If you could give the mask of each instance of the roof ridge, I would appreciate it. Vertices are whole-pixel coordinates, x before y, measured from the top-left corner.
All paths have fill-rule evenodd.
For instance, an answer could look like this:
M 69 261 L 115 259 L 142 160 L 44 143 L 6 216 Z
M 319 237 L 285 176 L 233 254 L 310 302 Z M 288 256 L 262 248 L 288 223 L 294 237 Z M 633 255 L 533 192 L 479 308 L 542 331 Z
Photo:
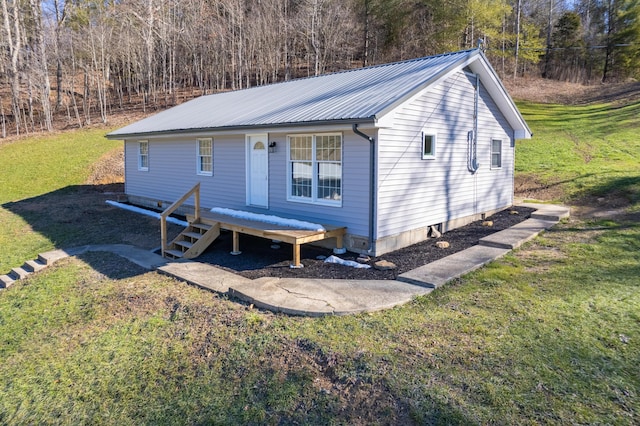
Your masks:
M 479 50 L 477 47 L 472 49 L 469 49 L 452 52 L 447 52 L 439 54 L 408 59 L 385 63 L 370 65 L 365 67 L 345 69 L 318 75 L 310 75 L 310 76 L 294 78 L 289 80 L 277 81 L 261 85 L 252 86 L 239 89 L 222 91 L 203 96 L 203 97 L 216 95 L 223 93 L 228 93 L 245 91 L 253 89 L 274 86 L 297 81 L 301 81 L 324 77 L 361 71 L 392 66 L 442 57 L 464 54 Z

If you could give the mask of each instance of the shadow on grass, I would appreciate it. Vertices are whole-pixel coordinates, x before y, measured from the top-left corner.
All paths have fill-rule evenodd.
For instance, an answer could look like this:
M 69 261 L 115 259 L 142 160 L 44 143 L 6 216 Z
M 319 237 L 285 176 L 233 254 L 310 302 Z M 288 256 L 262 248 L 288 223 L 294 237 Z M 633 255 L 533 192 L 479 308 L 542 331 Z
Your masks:
M 144 274 L 144 273 L 149 272 L 144 268 L 132 262 L 124 260 L 123 258 L 113 253 L 97 251 L 95 252 L 86 252 L 79 255 L 76 257 L 79 259 L 90 265 L 93 270 L 102 275 L 112 280 L 117 280 L 124 279 Z
M 126 244 L 145 249 L 151 249 L 160 245 L 160 224 L 156 219 L 106 205 L 106 200 L 124 199 L 123 184 L 111 184 L 109 185 L 81 185 L 65 187 L 49 193 L 18 201 L 5 203 L 2 207 L 26 221 L 31 229 L 23 231 L 40 233 L 57 249 L 68 249 L 80 246 L 96 244 Z M 180 228 L 169 224 L 169 236 L 179 233 Z M 95 260 L 95 255 L 89 257 Z
M 602 177 L 595 186 L 589 188 L 577 194 L 576 198 L 578 199 L 590 196 L 592 195 L 604 197 L 612 196 L 626 199 L 632 205 L 640 202 L 640 174 L 635 175 L 608 177 Z
M 558 199 L 575 206 L 626 208 L 640 209 L 640 174 L 628 174 L 624 175 L 618 171 L 611 172 L 585 173 L 567 179 L 545 180 L 538 179 L 535 174 L 522 174 L 516 178 L 516 192 L 525 197 L 530 196 L 545 199 Z M 571 187 L 577 187 L 572 192 Z

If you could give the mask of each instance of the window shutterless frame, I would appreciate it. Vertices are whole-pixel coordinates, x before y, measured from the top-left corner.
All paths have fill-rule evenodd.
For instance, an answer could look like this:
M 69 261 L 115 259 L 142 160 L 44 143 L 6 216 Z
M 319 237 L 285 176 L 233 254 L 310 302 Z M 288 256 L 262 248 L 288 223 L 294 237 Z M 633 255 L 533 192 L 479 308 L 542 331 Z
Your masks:
M 143 171 L 149 171 L 149 141 L 138 141 L 138 170 Z
M 196 147 L 197 165 L 196 171 L 198 175 L 211 176 L 213 175 L 213 140 L 210 138 L 204 138 L 200 139 L 197 139 Z
M 422 131 L 422 141 L 421 145 L 422 159 L 427 159 L 431 160 L 436 158 L 436 150 L 437 138 L 436 133 L 432 132 Z
M 502 140 L 498 139 L 492 139 L 491 144 L 491 169 L 498 169 L 502 167 Z
M 342 205 L 342 156 L 343 138 L 341 133 L 324 133 L 322 134 L 304 134 L 288 135 L 287 140 L 287 200 L 290 201 L 338 207 Z

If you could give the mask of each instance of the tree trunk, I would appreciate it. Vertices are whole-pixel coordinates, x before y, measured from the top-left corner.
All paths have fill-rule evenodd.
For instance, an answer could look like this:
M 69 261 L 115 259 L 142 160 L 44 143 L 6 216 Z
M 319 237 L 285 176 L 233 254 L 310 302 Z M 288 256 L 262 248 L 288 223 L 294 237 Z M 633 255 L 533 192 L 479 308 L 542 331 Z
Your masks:
M 18 4 L 14 1 L 12 4 L 12 16 L 9 15 L 7 0 L 1 0 L 1 4 L 4 21 L 4 28 L 9 59 L 9 66 L 7 74 L 9 78 L 11 89 L 12 110 L 16 129 L 16 134 L 20 135 L 21 120 L 21 116 L 19 82 L 19 62 L 22 38 L 20 31 Z M 13 27 L 12 29 L 10 18 L 13 20 Z
M 513 79 L 517 78 L 518 66 L 519 53 L 520 37 L 521 12 L 521 0 L 517 0 L 516 9 L 516 36 L 514 62 L 514 68 Z
M 41 18 L 42 14 L 41 3 L 35 0 L 30 0 L 30 4 L 33 16 L 34 24 L 33 30 L 37 48 L 35 54 L 37 63 L 39 63 L 39 73 L 36 74 L 38 78 L 37 86 L 40 90 L 40 100 L 45 127 L 47 131 L 53 131 L 50 97 L 51 90 L 47 62 L 44 37 Z

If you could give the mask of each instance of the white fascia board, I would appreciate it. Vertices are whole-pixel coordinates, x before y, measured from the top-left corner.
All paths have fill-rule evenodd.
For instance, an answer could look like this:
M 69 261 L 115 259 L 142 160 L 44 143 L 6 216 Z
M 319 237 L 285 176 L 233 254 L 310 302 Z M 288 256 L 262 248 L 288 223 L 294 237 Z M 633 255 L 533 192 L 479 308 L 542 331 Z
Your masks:
M 439 84 L 448 78 L 453 74 L 462 70 L 467 66 L 480 77 L 480 80 L 485 87 L 496 104 L 514 130 L 516 139 L 531 139 L 532 133 L 517 108 L 515 104 L 492 68 L 484 56 L 479 53 L 467 57 L 466 60 L 450 68 L 446 72 L 431 80 L 426 85 L 398 104 L 376 116 L 376 127 L 381 128 L 390 128 L 394 126 L 395 113 L 407 102 L 411 102 L 421 96 L 431 88 Z
M 491 97 L 514 130 L 516 139 L 531 139 L 532 133 L 506 89 L 491 66 L 483 55 L 481 60 L 475 61 L 469 65 L 470 69 L 479 76 L 481 82 L 489 93 Z
M 240 129 L 201 130 L 195 131 L 186 130 L 182 131 L 161 133 L 163 132 L 135 135 L 124 135 L 120 136 L 116 135 L 109 136 L 108 139 L 117 140 L 127 140 L 131 141 L 142 140 L 171 140 L 184 139 L 193 140 L 199 138 L 210 138 L 224 136 L 242 136 L 250 134 L 271 134 L 294 133 L 298 134 L 303 133 L 315 133 L 342 132 L 351 131 L 352 124 L 341 123 L 339 124 L 312 124 L 299 126 L 273 127 L 260 127 Z M 365 122 L 361 123 L 359 128 L 373 128 L 374 126 Z M 374 123 L 371 119 L 368 123 Z

